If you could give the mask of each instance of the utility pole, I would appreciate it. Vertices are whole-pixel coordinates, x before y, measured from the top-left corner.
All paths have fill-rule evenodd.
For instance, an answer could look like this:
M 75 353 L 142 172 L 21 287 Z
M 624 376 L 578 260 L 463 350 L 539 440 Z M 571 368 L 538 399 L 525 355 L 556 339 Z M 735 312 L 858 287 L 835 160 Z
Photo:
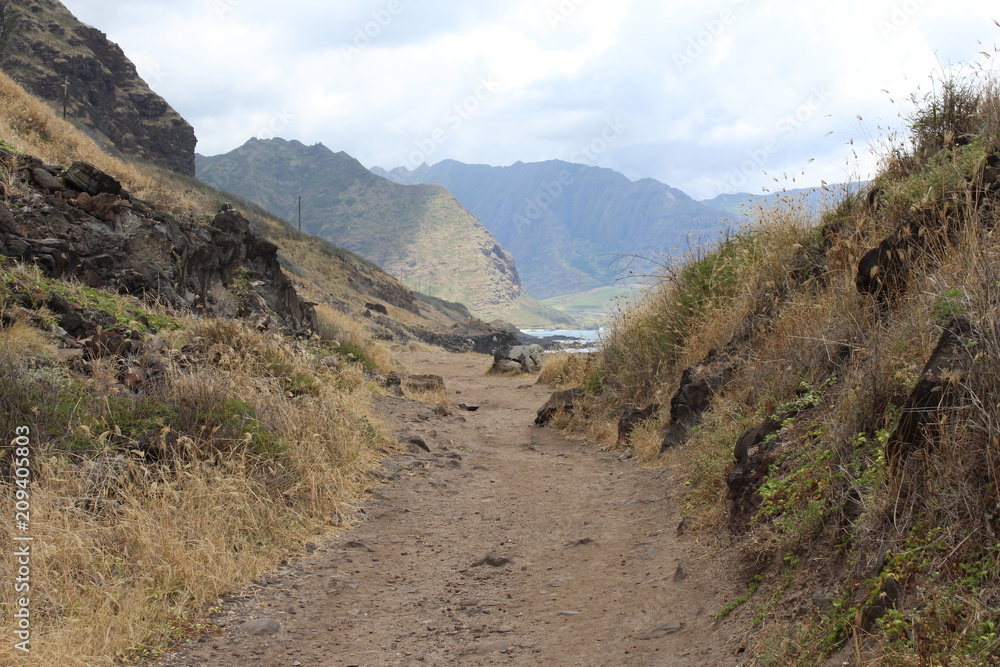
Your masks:
M 65 121 L 67 114 L 67 108 L 69 81 L 69 77 L 67 76 L 64 81 L 63 88 L 63 111 L 62 116 Z
M 298 230 L 301 234 L 302 226 L 302 195 L 301 188 L 299 188 L 298 197 Z

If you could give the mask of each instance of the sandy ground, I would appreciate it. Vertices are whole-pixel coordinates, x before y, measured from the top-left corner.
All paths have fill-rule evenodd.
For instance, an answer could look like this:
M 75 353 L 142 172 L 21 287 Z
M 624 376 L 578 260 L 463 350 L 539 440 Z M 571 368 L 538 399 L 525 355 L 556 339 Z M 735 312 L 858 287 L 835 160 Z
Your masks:
M 534 377 L 496 378 L 483 375 L 491 360 L 481 356 L 407 352 L 403 359 L 412 372 L 443 375 L 452 407 L 464 401 L 480 405 L 474 413 L 454 407 L 452 416 L 437 416 L 430 406 L 394 398 L 382 400 L 390 427 L 404 440 L 413 434 L 424 439 L 431 452 L 398 456 L 389 465 L 387 482 L 375 488 L 356 528 L 330 536 L 311 554 L 290 562 L 231 600 L 224 611 L 212 617 L 222 631 L 197 638 L 164 655 L 156 665 L 268 666 L 479 665 L 744 665 L 734 621 L 713 622 L 713 615 L 741 592 L 725 567 L 725 559 L 696 536 L 677 533 L 681 515 L 670 472 L 646 470 L 582 440 L 574 440 L 533 424 L 534 414 L 553 389 L 534 384 Z

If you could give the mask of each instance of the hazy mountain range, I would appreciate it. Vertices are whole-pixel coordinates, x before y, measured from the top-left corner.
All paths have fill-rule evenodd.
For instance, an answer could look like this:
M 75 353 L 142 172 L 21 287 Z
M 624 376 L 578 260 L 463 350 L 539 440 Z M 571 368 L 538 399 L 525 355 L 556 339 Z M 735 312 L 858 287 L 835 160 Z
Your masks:
M 722 229 L 725 214 L 698 202 L 681 191 L 652 179 L 633 181 L 613 170 L 553 160 L 535 163 L 516 163 L 507 167 L 465 164 L 450 159 L 431 166 L 423 165 L 412 172 L 402 167 L 391 171 L 375 168 L 374 172 L 403 184 L 437 184 L 446 187 L 485 225 L 516 260 L 525 287 L 532 296 L 543 299 L 613 284 L 627 266 L 638 273 L 647 271 L 650 264 L 636 257 L 653 259 L 670 249 L 687 247 L 689 235 L 713 237 Z

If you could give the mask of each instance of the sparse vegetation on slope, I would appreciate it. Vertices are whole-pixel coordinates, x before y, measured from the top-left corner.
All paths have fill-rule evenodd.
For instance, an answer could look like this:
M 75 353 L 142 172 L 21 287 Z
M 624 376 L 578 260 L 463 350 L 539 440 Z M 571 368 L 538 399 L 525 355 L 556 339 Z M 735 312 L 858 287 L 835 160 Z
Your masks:
M 270 566 L 288 549 L 300 548 L 316 528 L 341 521 L 363 486 L 377 446 L 386 445 L 370 412 L 363 355 L 337 354 L 338 346 L 303 345 L 235 320 L 198 320 L 110 293 L 45 279 L 36 269 L 7 264 L 0 272 L 0 315 L 6 323 L 0 334 L 0 401 L 4 433 L 24 425 L 30 429 L 31 454 L 32 614 L 36 622 L 31 651 L 36 664 L 97 666 L 180 630 L 189 616 Z M 56 292 L 90 318 L 132 322 L 137 342 L 129 356 L 61 347 L 47 329 L 46 310 L 21 306 L 25 292 L 44 304 Z M 5 549 L 11 553 L 15 496 L 6 475 L 2 503 Z M 11 469 L 13 448 L 0 450 L 4 471 Z M 13 587 L 3 590 L 5 608 L 14 609 Z M 0 572 L 13 581 L 13 560 L 5 559 Z M 18 656 L 10 641 L 0 651 L 11 662 Z M 15 620 L 7 614 L 4 633 L 13 636 Z
M 1000 210 L 1000 101 L 995 81 L 961 76 L 943 81 L 932 95 L 915 101 L 909 137 L 892 145 L 873 184 L 846 197 L 816 222 L 797 204 L 780 202 L 757 211 L 753 223 L 716 247 L 669 268 L 646 298 L 617 316 L 599 362 L 582 384 L 590 393 L 570 423 L 606 425 L 627 406 L 653 408 L 653 417 L 634 432 L 631 444 L 644 455 L 683 470 L 688 479 L 687 512 L 705 531 L 728 530 L 750 590 L 719 613 L 740 613 L 754 629 L 743 640 L 763 665 L 816 665 L 836 653 L 835 664 L 982 665 L 1000 661 L 1000 583 L 996 569 L 1000 523 L 1000 428 L 998 424 L 1000 257 L 994 236 Z

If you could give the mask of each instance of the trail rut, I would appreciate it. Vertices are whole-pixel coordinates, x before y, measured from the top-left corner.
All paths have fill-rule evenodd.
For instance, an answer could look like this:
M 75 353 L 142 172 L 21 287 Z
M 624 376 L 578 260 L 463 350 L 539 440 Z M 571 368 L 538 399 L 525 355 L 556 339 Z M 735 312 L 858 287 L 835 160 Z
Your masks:
M 444 375 L 452 405 L 467 401 L 481 406 L 473 413 L 454 407 L 451 416 L 437 416 L 430 406 L 392 397 L 381 400 L 392 430 L 401 437 L 421 436 L 431 452 L 397 456 L 388 474 L 395 479 L 375 488 L 363 509 L 358 526 L 319 541 L 315 552 L 290 562 L 239 595 L 213 619 L 223 630 L 191 641 L 162 656 L 157 665 L 269 666 L 478 665 L 744 665 L 731 623 L 713 621 L 713 615 L 739 592 L 719 555 L 692 535 L 677 534 L 680 515 L 674 480 L 668 470 L 646 470 L 598 447 L 533 425 L 534 410 L 552 393 L 529 377 L 500 378 L 484 376 L 488 357 L 407 352 L 404 359 L 412 372 Z

